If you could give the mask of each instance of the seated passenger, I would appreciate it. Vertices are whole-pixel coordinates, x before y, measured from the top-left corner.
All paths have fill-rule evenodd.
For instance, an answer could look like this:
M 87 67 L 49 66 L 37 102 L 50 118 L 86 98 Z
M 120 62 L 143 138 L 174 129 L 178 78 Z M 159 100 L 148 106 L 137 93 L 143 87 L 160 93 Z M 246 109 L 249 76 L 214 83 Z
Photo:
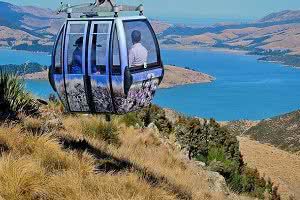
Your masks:
M 77 39 L 74 45 L 76 48 L 73 53 L 72 62 L 72 64 L 70 72 L 72 74 L 82 74 L 82 65 L 83 43 L 83 37 L 79 37 L 81 38 Z
M 148 52 L 146 48 L 141 44 L 141 32 L 136 30 L 134 30 L 131 35 L 133 45 L 131 49 L 129 51 L 129 63 L 130 67 L 142 66 L 146 66 L 148 57 Z

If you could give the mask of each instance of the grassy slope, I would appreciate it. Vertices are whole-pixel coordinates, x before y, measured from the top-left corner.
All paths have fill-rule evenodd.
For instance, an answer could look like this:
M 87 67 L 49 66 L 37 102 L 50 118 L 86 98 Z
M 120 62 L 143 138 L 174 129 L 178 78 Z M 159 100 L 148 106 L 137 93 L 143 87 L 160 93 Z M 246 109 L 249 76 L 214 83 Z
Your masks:
M 199 168 L 184 160 L 174 146 L 165 144 L 154 134 L 153 130 L 128 128 L 117 121 L 112 122 L 114 127 L 105 128 L 118 130 L 120 139 L 116 141 L 112 138 L 100 137 L 87 132 L 85 128 L 92 124 L 99 123 L 99 118 L 88 116 L 63 116 L 57 108 L 48 107 L 43 110 L 43 116 L 39 119 L 26 118 L 21 124 L 7 125 L 1 125 L 0 131 L 0 198 L 9 199 L 225 199 L 230 197 L 221 192 L 214 192 L 214 182 L 205 170 Z M 112 144 L 107 143 L 104 139 Z
M 294 152 L 300 151 L 300 111 L 296 111 L 291 113 L 290 113 L 262 121 L 244 133 L 245 135 L 249 135 L 252 139 L 265 143 L 269 143 L 273 145 L 282 149 L 287 150 Z
M 249 166 L 257 168 L 261 174 L 265 174 L 266 177 L 270 177 L 275 183 L 277 185 L 279 185 L 279 192 L 281 195 L 282 199 L 289 199 L 290 196 L 294 196 L 294 199 L 300 199 L 300 156 L 295 155 L 268 145 L 257 142 L 244 137 L 239 137 L 240 144 L 240 148 L 243 155 L 244 160 Z

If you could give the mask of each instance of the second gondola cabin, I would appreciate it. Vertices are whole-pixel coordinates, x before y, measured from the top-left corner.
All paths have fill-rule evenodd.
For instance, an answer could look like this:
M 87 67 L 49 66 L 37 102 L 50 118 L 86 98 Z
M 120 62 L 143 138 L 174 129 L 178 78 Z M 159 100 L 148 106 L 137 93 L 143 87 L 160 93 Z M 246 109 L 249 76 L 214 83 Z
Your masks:
M 159 45 L 153 29 L 145 16 L 118 16 L 115 12 L 115 15 L 110 17 L 92 16 L 87 16 L 76 18 L 68 18 L 59 33 L 54 48 L 52 58 L 52 64 L 49 75 L 50 83 L 60 98 L 65 108 L 70 112 L 122 114 L 138 110 L 146 107 L 150 105 L 156 91 L 163 77 L 164 71 L 160 53 Z

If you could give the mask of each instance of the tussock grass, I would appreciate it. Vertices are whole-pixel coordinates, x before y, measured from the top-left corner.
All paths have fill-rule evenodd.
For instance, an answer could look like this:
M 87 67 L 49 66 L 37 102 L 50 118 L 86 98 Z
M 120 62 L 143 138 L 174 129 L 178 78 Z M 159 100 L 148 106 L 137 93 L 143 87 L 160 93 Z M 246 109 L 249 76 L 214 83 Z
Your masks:
M 22 127 L 24 130 L 25 128 L 25 131 L 35 134 L 40 134 L 44 132 L 43 127 L 43 123 L 40 119 L 34 118 L 26 118 L 23 120 Z
M 11 155 L 5 155 L 0 158 L 0 193 L 3 198 L 8 199 L 34 199 L 38 197 L 44 195 L 45 191 L 43 186 L 46 178 L 44 170 L 39 164 L 39 163 L 34 161 L 28 157 L 14 157 Z
M 6 199 L 62 199 L 66 200 L 77 199 L 146 199 L 150 200 L 163 199 L 227 199 L 223 192 L 213 192 L 209 188 L 213 186 L 207 173 L 182 158 L 180 152 L 173 146 L 160 139 L 149 129 L 136 129 L 132 127 L 127 127 L 121 120 L 115 119 L 110 123 L 97 116 L 60 115 L 64 127 L 51 133 L 42 127 L 51 119 L 44 117 L 40 119 L 28 118 L 24 119 L 22 123 L 14 126 L 0 127 L 0 148 L 4 147 L 0 154 L 0 196 Z M 47 112 L 51 111 L 50 107 Z

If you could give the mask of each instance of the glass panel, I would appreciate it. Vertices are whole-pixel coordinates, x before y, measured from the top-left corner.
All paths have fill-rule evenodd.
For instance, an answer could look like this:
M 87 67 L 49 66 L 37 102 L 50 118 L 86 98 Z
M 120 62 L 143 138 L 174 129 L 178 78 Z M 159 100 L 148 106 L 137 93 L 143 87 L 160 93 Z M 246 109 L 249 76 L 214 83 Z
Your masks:
M 69 33 L 84 33 L 85 31 L 85 25 L 83 24 L 71 24 Z
M 108 51 L 110 33 L 109 30 L 110 24 L 95 24 L 94 27 L 94 31 L 92 34 L 92 38 L 91 57 L 90 59 L 92 72 L 94 74 L 106 74 L 107 56 L 107 49 Z
M 101 34 L 102 33 L 106 34 L 109 33 L 109 24 L 96 24 L 95 27 L 96 30 L 93 32 L 96 33 Z
M 79 33 L 69 32 L 67 36 L 68 39 L 67 54 L 68 73 L 71 74 L 81 74 L 83 73 L 84 61 L 84 45 L 85 47 L 84 40 L 85 24 L 71 24 L 70 26 L 70 30 L 73 31 L 77 30 L 78 32 Z
M 54 73 L 57 74 L 62 74 L 62 40 L 63 30 L 58 37 L 57 45 L 55 51 L 55 68 Z
M 158 62 L 157 50 L 155 40 L 153 37 L 152 33 L 147 24 L 145 21 L 127 21 L 129 22 L 124 22 L 124 26 L 126 34 L 126 38 L 128 50 L 129 60 L 129 66 L 132 67 L 138 67 L 142 66 L 147 67 L 147 65 L 151 65 L 159 63 Z
M 121 75 L 121 71 L 120 54 L 119 43 L 117 34 L 117 30 L 114 31 L 113 49 L 113 61 L 112 74 L 115 75 Z

